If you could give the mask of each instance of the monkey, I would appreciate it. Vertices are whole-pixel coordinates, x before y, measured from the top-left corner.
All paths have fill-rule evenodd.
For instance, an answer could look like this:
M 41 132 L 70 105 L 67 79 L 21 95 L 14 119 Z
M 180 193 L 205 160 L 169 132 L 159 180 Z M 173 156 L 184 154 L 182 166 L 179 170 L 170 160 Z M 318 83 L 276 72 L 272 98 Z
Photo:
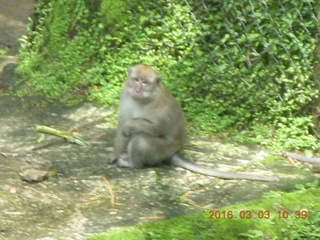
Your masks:
M 253 175 L 244 173 L 224 172 L 204 167 L 181 157 L 179 154 L 183 144 L 185 136 L 185 118 L 182 108 L 180 104 L 163 84 L 160 75 L 152 68 L 146 65 L 138 64 L 128 68 L 128 76 L 121 93 L 119 111 L 119 121 L 115 140 L 113 153 L 109 157 L 109 163 L 117 163 L 118 167 L 139 168 L 159 165 L 162 163 L 168 163 L 174 166 L 181 167 L 194 172 L 219 178 L 226 179 L 242 179 L 266 181 L 278 181 L 278 177 Z

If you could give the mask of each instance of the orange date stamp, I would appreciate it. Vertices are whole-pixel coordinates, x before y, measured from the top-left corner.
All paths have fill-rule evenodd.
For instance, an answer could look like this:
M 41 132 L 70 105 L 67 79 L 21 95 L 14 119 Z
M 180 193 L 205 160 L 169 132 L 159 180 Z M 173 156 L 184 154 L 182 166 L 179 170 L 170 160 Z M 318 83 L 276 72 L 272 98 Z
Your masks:
M 209 211 L 209 219 L 269 219 L 274 216 L 274 214 L 280 219 L 306 219 L 308 216 L 308 211 L 306 210 L 294 211 L 279 211 L 275 212 L 265 211 L 249 211 L 245 210 L 237 212 L 231 211 L 222 211 L 216 210 L 218 211 Z

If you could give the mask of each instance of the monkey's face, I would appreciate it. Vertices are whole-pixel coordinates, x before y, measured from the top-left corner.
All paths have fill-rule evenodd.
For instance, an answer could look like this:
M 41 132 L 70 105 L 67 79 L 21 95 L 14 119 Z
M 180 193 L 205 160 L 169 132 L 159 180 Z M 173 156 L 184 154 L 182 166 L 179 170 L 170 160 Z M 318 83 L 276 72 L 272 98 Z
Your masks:
M 155 91 L 158 86 L 160 79 L 156 72 L 152 69 L 149 67 L 142 65 L 135 65 L 137 66 L 130 67 L 128 70 L 128 74 L 127 85 L 129 93 L 134 100 L 137 101 L 146 100 L 150 99 L 155 92 Z

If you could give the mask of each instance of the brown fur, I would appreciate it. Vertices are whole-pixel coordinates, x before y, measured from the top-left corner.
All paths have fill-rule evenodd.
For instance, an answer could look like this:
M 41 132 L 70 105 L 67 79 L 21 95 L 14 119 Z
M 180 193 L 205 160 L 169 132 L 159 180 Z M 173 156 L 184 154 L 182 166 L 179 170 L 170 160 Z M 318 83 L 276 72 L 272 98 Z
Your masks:
M 124 159 L 130 167 L 141 167 L 145 166 L 156 165 L 167 159 L 180 150 L 183 142 L 184 134 L 184 116 L 180 105 L 167 89 L 165 88 L 158 75 L 152 68 L 142 65 L 137 65 L 128 69 L 128 78 L 124 86 L 121 96 L 119 111 L 119 124 L 112 159 L 121 159 L 121 155 L 125 156 L 118 164 L 122 165 Z M 143 88 L 142 99 L 135 99 L 131 96 L 135 94 L 135 86 L 136 84 L 135 79 L 142 79 L 146 84 Z M 128 156 L 122 154 L 127 152 Z

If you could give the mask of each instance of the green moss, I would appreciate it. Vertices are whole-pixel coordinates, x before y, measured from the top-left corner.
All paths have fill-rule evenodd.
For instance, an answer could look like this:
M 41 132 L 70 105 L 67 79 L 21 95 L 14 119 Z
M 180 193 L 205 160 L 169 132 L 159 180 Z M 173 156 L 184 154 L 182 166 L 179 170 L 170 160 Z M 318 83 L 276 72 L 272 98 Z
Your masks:
M 320 188 L 314 188 L 312 189 L 304 189 L 290 193 L 273 192 L 268 194 L 260 200 L 249 202 L 244 204 L 228 206 L 221 209 L 215 209 L 213 213 L 208 211 L 201 213 L 178 217 L 165 221 L 120 229 L 104 234 L 96 235 L 87 240 L 98 240 L 111 239 L 115 240 L 144 239 L 158 239 L 164 240 L 177 239 L 181 240 L 190 239 L 194 240 L 219 239 L 313 239 L 315 240 L 320 238 Z M 209 219 L 210 215 L 212 219 Z

